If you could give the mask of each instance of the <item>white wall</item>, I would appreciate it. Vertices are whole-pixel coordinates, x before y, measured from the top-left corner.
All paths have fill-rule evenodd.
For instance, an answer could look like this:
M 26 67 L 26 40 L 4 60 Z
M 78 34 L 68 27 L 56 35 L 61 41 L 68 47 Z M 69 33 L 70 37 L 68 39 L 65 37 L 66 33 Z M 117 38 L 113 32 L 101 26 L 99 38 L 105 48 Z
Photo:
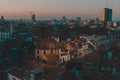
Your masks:
M 8 80 L 12 80 L 16 79 L 17 80 L 23 80 L 9 73 L 8 74 Z M 13 78 L 14 78 L 14 79 L 13 79 Z
M 70 60 L 70 55 L 64 55 L 59 58 L 59 59 L 62 64 L 64 61 L 66 62 Z

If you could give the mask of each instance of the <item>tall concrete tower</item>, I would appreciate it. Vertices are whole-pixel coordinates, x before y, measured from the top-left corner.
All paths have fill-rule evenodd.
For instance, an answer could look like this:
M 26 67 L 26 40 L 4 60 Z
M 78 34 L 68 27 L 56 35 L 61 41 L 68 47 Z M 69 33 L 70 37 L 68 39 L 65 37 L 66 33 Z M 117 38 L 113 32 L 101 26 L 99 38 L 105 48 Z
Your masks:
M 36 21 L 36 16 L 37 15 L 33 14 L 31 16 L 32 23 L 35 23 Z

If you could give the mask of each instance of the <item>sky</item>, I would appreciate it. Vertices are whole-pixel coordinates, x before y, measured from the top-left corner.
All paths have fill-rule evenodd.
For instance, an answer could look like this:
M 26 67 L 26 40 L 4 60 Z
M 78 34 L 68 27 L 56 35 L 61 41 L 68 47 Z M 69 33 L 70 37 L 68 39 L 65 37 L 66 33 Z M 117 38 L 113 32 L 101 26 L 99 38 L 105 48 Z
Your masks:
M 79 16 L 84 18 L 88 18 L 99 17 L 99 12 L 101 8 L 108 7 L 113 9 L 113 17 L 115 17 L 115 18 L 120 16 L 120 5 L 119 7 L 120 0 L 0 0 L 0 16 L 4 16 L 6 18 L 29 18 L 31 13 L 30 13 L 31 11 L 35 13 L 38 18 L 62 18 L 60 17 L 65 16 L 69 18 L 73 18 Z

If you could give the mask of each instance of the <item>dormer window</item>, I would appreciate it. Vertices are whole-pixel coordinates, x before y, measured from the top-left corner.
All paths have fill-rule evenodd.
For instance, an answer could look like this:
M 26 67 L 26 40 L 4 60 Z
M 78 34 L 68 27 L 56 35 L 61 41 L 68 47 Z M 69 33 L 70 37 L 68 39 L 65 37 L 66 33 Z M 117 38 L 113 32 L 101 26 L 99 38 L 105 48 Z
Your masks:
M 51 48 L 51 53 L 53 53 L 53 48 Z

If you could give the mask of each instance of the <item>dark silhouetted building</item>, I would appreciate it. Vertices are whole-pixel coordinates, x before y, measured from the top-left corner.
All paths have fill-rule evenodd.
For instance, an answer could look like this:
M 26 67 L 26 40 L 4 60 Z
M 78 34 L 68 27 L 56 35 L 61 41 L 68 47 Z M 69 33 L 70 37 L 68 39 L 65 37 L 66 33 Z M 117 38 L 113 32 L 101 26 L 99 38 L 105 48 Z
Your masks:
M 4 20 L 4 16 L 1 16 L 1 20 Z
M 36 20 L 36 15 L 34 14 L 32 14 L 31 17 L 33 24 Z

